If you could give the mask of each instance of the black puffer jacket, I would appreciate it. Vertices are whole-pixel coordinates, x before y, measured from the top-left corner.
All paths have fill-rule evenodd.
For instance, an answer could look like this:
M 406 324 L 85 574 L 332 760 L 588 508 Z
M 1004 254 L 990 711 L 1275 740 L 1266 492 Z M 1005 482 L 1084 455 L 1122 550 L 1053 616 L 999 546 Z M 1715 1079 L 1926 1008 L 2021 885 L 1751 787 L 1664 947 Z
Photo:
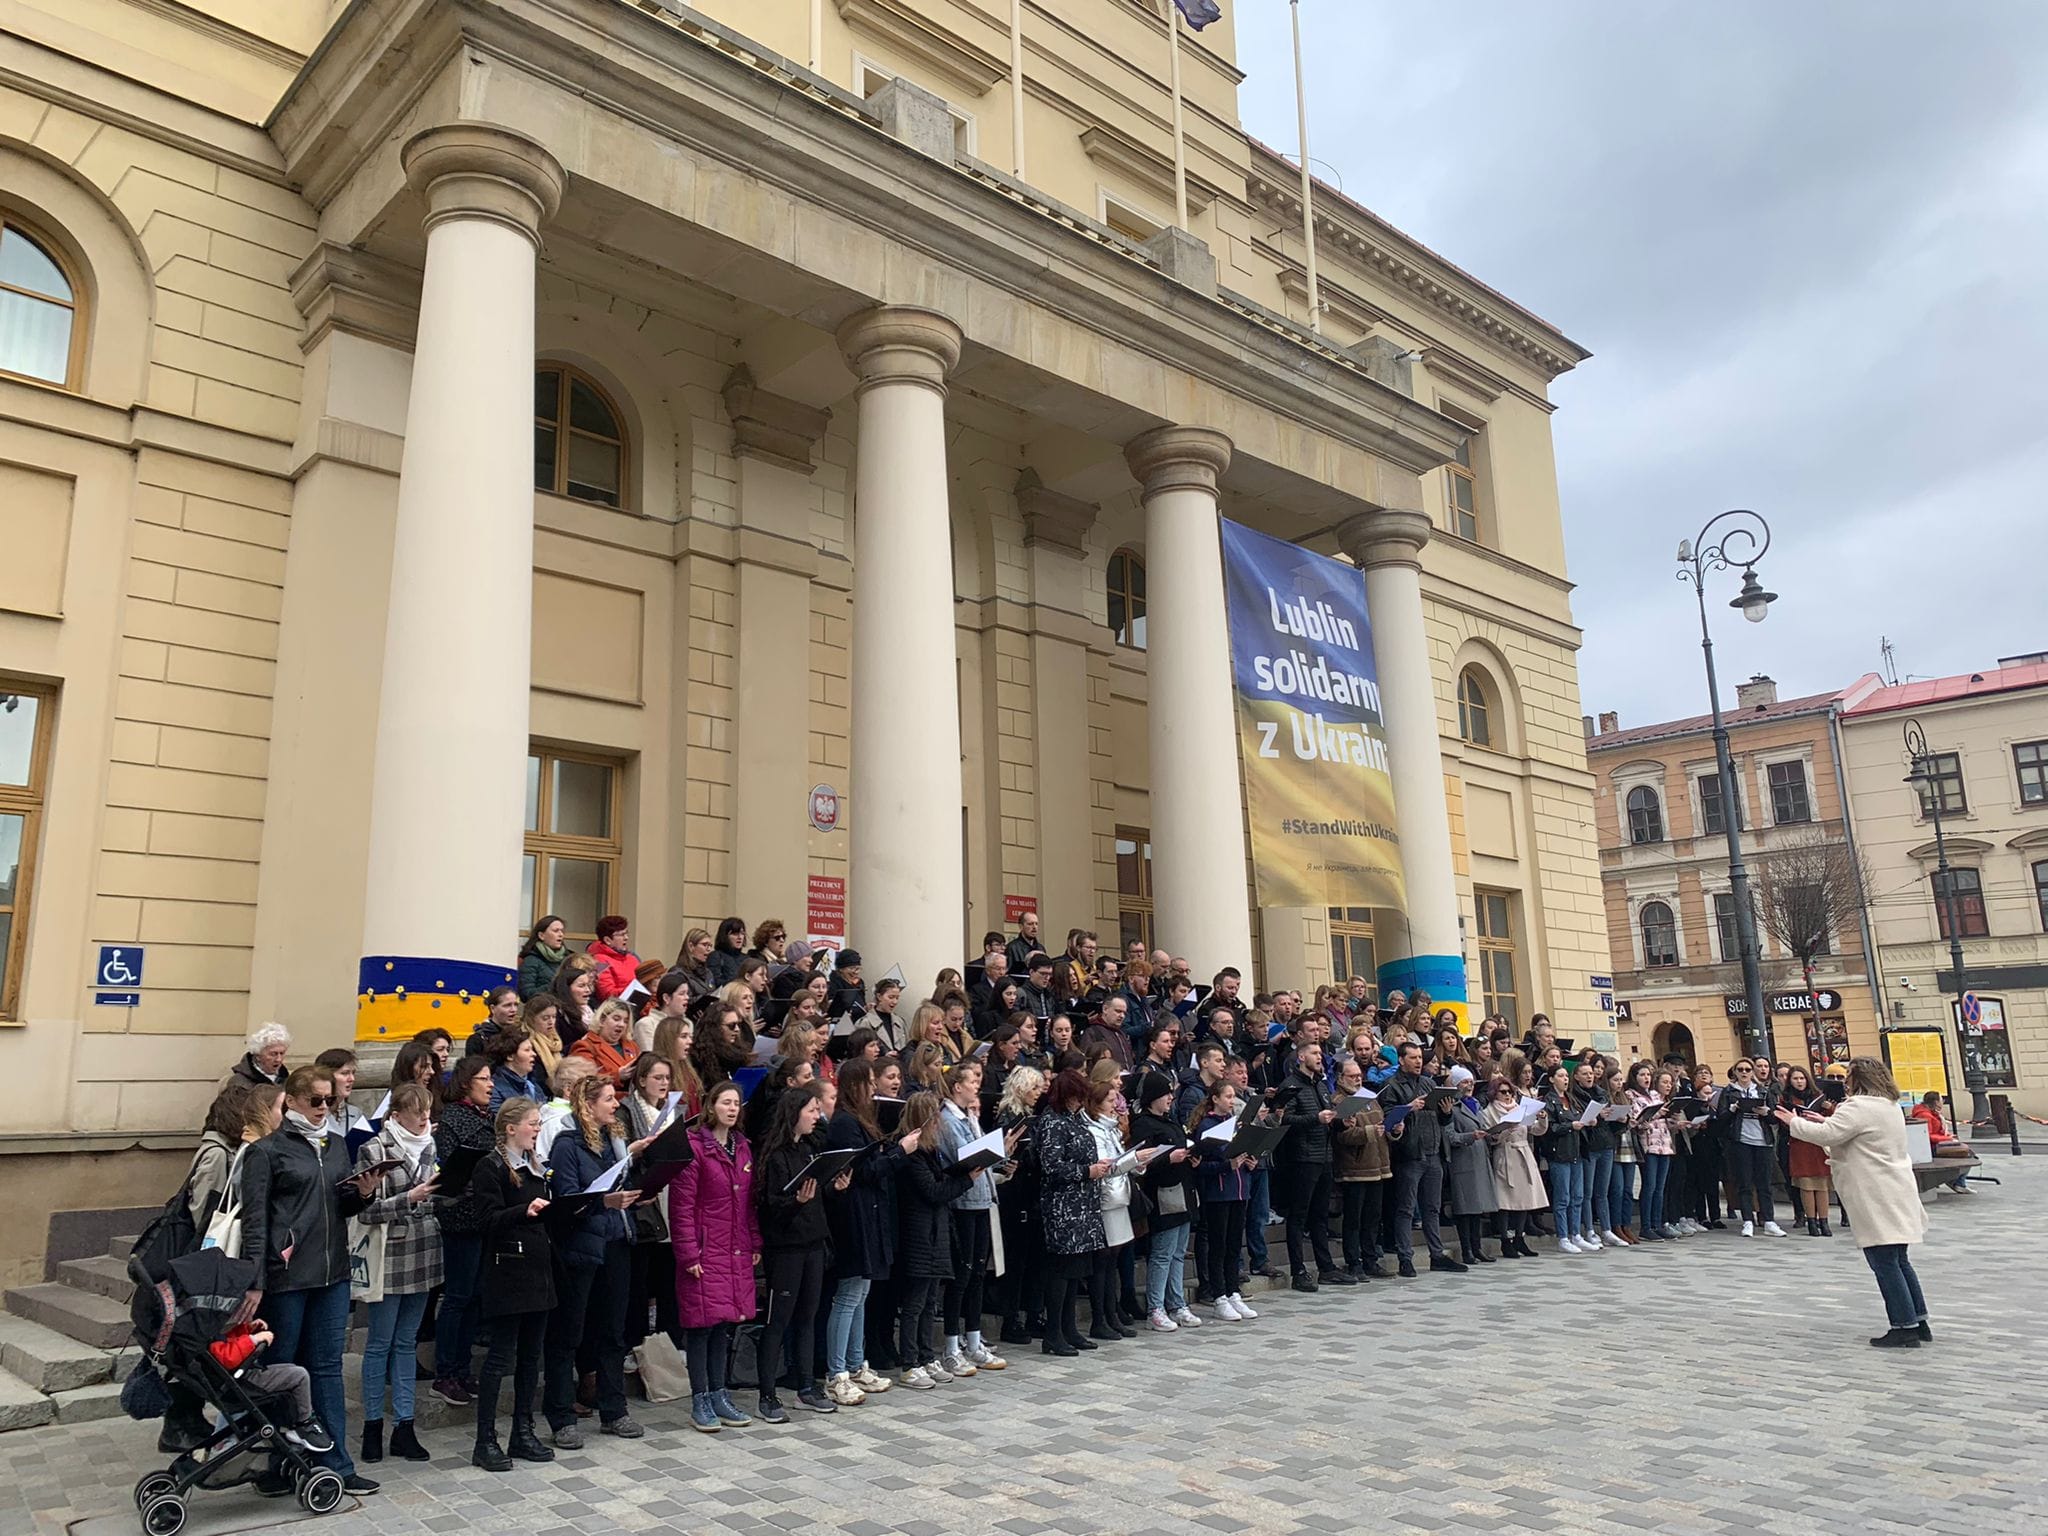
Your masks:
M 452 1151 L 459 1147 L 487 1153 L 495 1146 L 492 1122 L 484 1112 L 465 1102 L 444 1105 L 434 1133 L 438 1163 L 446 1165 Z M 475 1236 L 483 1230 L 482 1219 L 472 1184 L 467 1190 L 442 1192 L 452 1197 L 440 1216 L 442 1233 L 449 1236 Z
M 352 1171 L 344 1136 L 338 1131 L 321 1138 L 319 1148 L 288 1124 L 250 1146 L 241 1175 L 243 1210 L 243 1255 L 262 1266 L 262 1288 L 269 1293 L 318 1289 L 349 1279 L 347 1220 L 366 1204 L 353 1184 L 343 1184 Z
M 953 1279 L 951 1202 L 967 1191 L 971 1177 L 942 1170 L 934 1153 L 921 1149 L 898 1160 L 899 1237 L 895 1272 L 904 1279 Z
M 1332 1162 L 1329 1124 L 1321 1120 L 1320 1114 L 1331 1107 L 1330 1091 L 1320 1074 L 1310 1077 L 1298 1072 L 1291 1072 L 1276 1088 L 1273 1107 L 1279 1110 L 1288 1131 L 1276 1150 L 1276 1162 L 1282 1165 L 1320 1165 Z
M 818 1149 L 799 1141 L 758 1157 L 754 1178 L 758 1215 L 763 1248 L 804 1251 L 823 1248 L 829 1240 L 827 1197 L 829 1186 L 821 1184 L 809 1201 L 798 1202 L 795 1191 L 785 1189 L 811 1161 Z

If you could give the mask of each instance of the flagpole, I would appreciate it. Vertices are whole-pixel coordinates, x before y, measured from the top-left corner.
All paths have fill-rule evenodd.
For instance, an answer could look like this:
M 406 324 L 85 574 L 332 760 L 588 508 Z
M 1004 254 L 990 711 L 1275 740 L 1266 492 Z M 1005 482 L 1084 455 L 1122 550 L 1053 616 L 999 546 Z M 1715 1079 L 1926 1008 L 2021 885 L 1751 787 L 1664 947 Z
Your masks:
M 1303 210 L 1307 296 L 1310 329 L 1320 335 L 1320 303 L 1313 198 L 1301 33 L 1299 0 L 1289 0 L 1292 23 L 1300 157 L 1301 195 Z
M 1010 0 L 1010 36 L 1012 103 L 1013 173 L 1019 182 L 1026 180 L 1024 79 L 1023 66 L 1023 0 Z
M 1175 214 L 1177 227 L 1185 231 L 1188 227 L 1187 169 L 1179 39 L 1180 14 L 1176 0 L 1168 0 L 1167 9 L 1171 63 L 1170 69 L 1175 189 Z
M 812 73 L 820 73 L 822 69 L 823 27 L 823 0 L 811 0 L 809 15 L 809 67 Z

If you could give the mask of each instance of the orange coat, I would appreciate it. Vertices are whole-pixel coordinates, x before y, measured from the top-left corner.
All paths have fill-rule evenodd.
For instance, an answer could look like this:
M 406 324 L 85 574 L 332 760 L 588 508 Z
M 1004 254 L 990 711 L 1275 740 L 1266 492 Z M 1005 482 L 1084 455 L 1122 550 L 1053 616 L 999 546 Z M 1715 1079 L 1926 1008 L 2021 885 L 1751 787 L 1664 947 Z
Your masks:
M 624 1036 L 616 1046 L 606 1043 L 599 1034 L 593 1032 L 582 1036 L 571 1049 L 570 1054 L 587 1057 L 596 1065 L 601 1075 L 615 1082 L 621 1079 L 640 1052 L 630 1035 Z

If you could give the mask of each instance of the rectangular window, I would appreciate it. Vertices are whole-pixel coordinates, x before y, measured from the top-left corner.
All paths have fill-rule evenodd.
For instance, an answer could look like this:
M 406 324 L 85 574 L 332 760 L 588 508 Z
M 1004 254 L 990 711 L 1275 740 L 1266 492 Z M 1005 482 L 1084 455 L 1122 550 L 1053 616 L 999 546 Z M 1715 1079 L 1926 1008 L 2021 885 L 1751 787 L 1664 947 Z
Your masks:
M 1702 835 L 1720 835 L 1725 833 L 1725 804 L 1719 772 L 1700 775 L 1697 781 L 1700 810 L 1700 829 Z M 1737 828 L 1743 828 L 1740 801 L 1735 806 Z
M 1720 959 L 1725 962 L 1737 961 L 1740 957 L 1735 901 L 1731 891 L 1720 891 L 1713 894 L 1713 905 Z
M 1370 907 L 1333 907 L 1327 909 L 1329 922 L 1332 980 L 1341 987 L 1355 977 L 1365 979 L 1369 998 L 1377 1004 L 1376 958 L 1372 912 Z
M 1520 1026 L 1517 995 L 1515 950 L 1512 921 L 1513 893 L 1475 889 L 1479 958 L 1485 1012 L 1502 1016 L 1512 1025 Z
M 617 908 L 623 848 L 620 807 L 622 772 L 617 761 L 538 747 L 528 756 L 522 898 L 529 924 L 551 914 L 562 918 L 569 937 L 585 943 L 595 938 L 597 920 Z
M 1945 816 L 1967 814 L 1967 803 L 1959 753 L 1951 752 L 1929 753 L 1926 760 L 1926 777 L 1915 781 L 1923 818 L 1932 816 L 1936 808 Z
M 2016 744 L 2013 749 L 2021 803 L 2028 806 L 2048 804 L 2048 741 L 2034 741 Z
M 1153 945 L 1152 856 L 1149 829 L 1117 826 L 1115 844 L 1119 907 L 1119 946 L 1127 947 L 1132 941 L 1142 941 L 1149 952 Z
M 1988 925 L 1979 872 L 1973 869 L 1955 869 L 1948 872 L 1946 881 L 1939 871 L 1930 877 L 1934 897 L 1940 937 L 1945 940 L 1951 937 L 1950 920 L 1951 897 L 1960 938 L 1988 937 Z
M 1471 449 L 1472 436 L 1460 440 L 1453 463 L 1447 466 L 1448 528 L 1456 537 L 1475 544 L 1479 539 L 1476 482 Z
M 2048 860 L 2032 865 L 2034 888 L 2038 911 L 2044 932 L 2048 932 Z
M 29 905 L 46 781 L 54 694 L 0 680 L 0 1019 L 17 1020 Z
M 1796 761 L 1767 764 L 1767 777 L 1772 803 L 1774 825 L 1811 822 L 1812 816 L 1804 761 Z

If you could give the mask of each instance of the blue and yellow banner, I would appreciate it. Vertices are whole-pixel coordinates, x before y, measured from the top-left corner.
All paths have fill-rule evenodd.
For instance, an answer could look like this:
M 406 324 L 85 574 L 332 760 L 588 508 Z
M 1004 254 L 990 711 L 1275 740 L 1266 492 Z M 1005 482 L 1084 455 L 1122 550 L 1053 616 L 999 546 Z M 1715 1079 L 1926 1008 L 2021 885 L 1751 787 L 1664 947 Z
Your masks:
M 1362 571 L 1224 519 L 1221 528 L 1226 593 L 1249 826 L 1259 905 L 1287 907 L 1370 906 L 1406 907 L 1386 743 Z

